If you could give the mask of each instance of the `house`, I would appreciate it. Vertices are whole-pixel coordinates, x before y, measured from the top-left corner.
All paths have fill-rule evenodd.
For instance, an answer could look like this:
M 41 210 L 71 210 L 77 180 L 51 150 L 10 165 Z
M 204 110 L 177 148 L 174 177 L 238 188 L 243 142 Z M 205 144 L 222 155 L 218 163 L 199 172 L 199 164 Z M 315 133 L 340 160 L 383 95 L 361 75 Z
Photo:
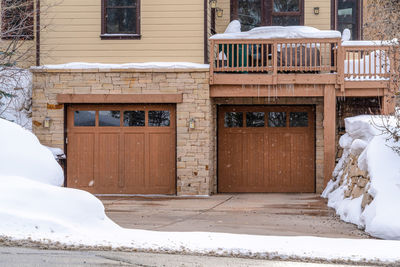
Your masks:
M 33 130 L 43 144 L 64 148 L 67 154 L 65 170 L 66 186 L 78 188 L 99 194 L 155 194 L 206 195 L 223 192 L 321 192 L 331 176 L 336 157 L 336 144 L 343 116 L 371 112 L 390 113 L 394 105 L 387 101 L 390 97 L 390 72 L 385 44 L 362 42 L 342 42 L 340 32 L 333 31 L 318 33 L 309 28 L 296 38 L 283 38 L 268 32 L 272 28 L 260 28 L 248 33 L 222 34 L 231 20 L 238 19 L 244 30 L 266 25 L 303 25 L 325 30 L 349 28 L 352 40 L 362 39 L 365 1 L 355 0 L 297 0 L 291 1 L 269 0 L 171 0 L 128 0 L 124 1 L 102 0 L 73 1 L 66 0 L 38 14 L 40 25 L 49 25 L 36 33 L 36 62 L 47 67 L 33 68 Z M 164 62 L 139 64 L 141 62 Z M 67 62 L 88 62 L 72 64 Z M 279 33 L 288 29 L 280 28 Z

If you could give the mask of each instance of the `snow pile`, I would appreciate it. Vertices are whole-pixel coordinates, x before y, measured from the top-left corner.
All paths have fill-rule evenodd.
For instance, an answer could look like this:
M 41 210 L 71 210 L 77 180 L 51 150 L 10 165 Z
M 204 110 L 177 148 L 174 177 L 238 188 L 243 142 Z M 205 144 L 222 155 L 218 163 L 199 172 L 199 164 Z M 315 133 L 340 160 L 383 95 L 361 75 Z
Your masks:
M 0 175 L 7 176 L 20 176 L 41 182 L 59 186 L 63 184 L 63 172 L 61 168 L 54 158 L 50 150 L 40 144 L 39 140 L 29 131 L 16 124 L 0 118 Z
M 175 253 L 191 253 L 209 255 L 236 256 L 272 259 L 280 258 L 284 259 L 348 261 L 357 262 L 377 262 L 396 263 L 400 262 L 400 243 L 393 241 L 321 238 L 317 237 L 281 237 L 198 232 L 163 232 L 128 229 L 121 228 L 110 220 L 105 214 L 103 204 L 92 195 L 80 190 L 56 187 L 20 177 L 9 177 L 0 175 L 0 235 L 10 237 L 14 240 L 29 239 L 35 241 L 58 243 L 63 245 L 86 246 L 100 246 L 112 248 L 122 248 L 128 250 L 151 251 Z
M 307 38 L 319 39 L 324 38 L 341 38 L 341 33 L 337 31 L 331 30 L 319 30 L 319 29 L 307 26 L 270 26 L 258 27 L 254 28 L 249 31 L 245 32 L 237 32 L 238 26 L 236 22 L 232 27 L 235 30 L 229 30 L 223 34 L 219 34 L 213 35 L 210 39 L 218 40 L 229 39 L 284 39 Z
M 142 70 L 149 69 L 208 69 L 210 65 L 206 64 L 201 64 L 186 62 L 155 62 L 137 63 L 115 64 L 90 63 L 85 62 L 71 62 L 71 63 L 52 65 L 45 65 L 38 67 L 32 67 L 33 70 L 48 69 L 144 69 Z
M 333 173 L 333 178 L 328 184 L 322 196 L 328 198 L 328 206 L 334 208 L 342 220 L 353 223 L 364 229 L 367 233 L 379 238 L 400 240 L 400 157 L 391 148 L 396 142 L 378 128 L 383 125 L 392 125 L 394 119 L 390 117 L 372 116 L 358 116 L 345 119 L 346 134 L 342 136 L 339 143 L 344 150 L 343 154 Z
M 11 97 L 0 96 L 0 117 L 16 123 L 27 129 L 31 130 L 32 126 L 31 117 L 31 106 L 32 84 L 32 74 L 27 70 L 16 68 L 12 69 L 0 69 L 0 89 L 10 95 Z

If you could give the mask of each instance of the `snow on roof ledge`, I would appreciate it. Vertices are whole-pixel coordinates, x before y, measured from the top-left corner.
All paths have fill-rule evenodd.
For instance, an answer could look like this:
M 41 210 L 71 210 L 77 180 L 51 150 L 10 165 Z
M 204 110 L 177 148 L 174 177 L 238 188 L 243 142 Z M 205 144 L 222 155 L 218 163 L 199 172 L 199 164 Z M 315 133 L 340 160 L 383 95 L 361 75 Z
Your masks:
M 320 30 L 312 27 L 306 26 L 267 26 L 263 27 L 258 27 L 246 32 L 229 33 L 217 34 L 209 38 L 214 40 L 233 39 L 285 39 L 308 38 L 318 39 L 329 38 L 341 38 L 341 34 L 339 31 L 329 30 Z
M 149 70 L 154 71 L 158 70 L 162 71 L 191 70 L 197 70 L 202 71 L 210 69 L 208 64 L 201 64 L 186 62 L 155 62 L 137 63 L 115 64 L 90 63 L 84 62 L 71 62 L 71 63 L 52 65 L 46 65 L 30 68 L 33 72 L 37 71 L 58 70 L 62 71 L 63 70 L 67 71 L 70 70 L 101 70 L 105 71 L 114 70 Z

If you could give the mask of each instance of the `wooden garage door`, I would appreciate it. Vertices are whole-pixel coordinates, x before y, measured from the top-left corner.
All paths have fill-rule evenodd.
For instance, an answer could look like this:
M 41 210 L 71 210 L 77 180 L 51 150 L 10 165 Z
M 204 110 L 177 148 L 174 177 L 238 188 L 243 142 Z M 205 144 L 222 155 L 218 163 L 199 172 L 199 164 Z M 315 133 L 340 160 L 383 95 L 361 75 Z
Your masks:
M 175 127 L 175 105 L 74 105 L 68 107 L 68 121 L 67 134 L 68 138 L 67 151 L 67 186 L 86 190 L 92 193 L 101 194 L 175 194 L 175 142 L 176 138 Z
M 220 106 L 218 116 L 218 192 L 315 192 L 315 151 L 314 108 L 310 106 Z

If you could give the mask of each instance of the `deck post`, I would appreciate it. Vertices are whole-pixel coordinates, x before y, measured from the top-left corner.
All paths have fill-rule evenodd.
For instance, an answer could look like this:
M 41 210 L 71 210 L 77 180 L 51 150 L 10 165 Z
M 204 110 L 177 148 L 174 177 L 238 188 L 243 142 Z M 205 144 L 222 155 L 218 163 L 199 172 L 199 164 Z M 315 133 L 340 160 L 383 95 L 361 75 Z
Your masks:
M 394 89 L 386 89 L 388 88 L 384 89 L 384 96 L 382 97 L 381 104 L 381 111 L 382 115 L 387 115 L 392 114 L 395 112 L 396 100 L 393 93 L 392 93 Z
M 332 177 L 332 173 L 335 165 L 336 145 L 335 139 L 336 131 L 336 91 L 334 85 L 324 85 L 324 119 L 323 123 L 324 131 L 324 184 L 326 185 Z

